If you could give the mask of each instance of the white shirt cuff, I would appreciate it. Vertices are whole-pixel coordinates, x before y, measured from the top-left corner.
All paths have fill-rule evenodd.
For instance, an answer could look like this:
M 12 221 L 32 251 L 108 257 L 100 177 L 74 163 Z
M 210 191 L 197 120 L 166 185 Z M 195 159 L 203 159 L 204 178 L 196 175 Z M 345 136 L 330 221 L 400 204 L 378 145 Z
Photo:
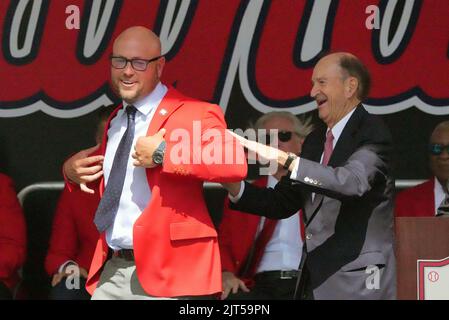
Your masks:
M 244 191 L 245 185 L 244 181 L 241 181 L 240 188 L 240 189 L 239 193 L 235 196 L 233 196 L 229 193 L 228 192 L 228 196 L 231 202 L 235 203 L 239 201 Z
M 299 169 L 300 157 L 298 157 L 294 160 L 293 165 L 293 169 L 290 176 L 291 179 L 296 180 L 297 178 L 298 173 Z

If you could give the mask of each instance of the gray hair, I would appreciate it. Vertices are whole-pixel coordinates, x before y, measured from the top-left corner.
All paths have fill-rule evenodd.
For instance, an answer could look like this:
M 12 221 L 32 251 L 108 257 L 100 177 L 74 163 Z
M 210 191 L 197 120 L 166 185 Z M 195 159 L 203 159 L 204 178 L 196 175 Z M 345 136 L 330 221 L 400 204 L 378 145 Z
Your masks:
M 306 117 L 308 118 L 302 117 L 301 119 L 289 112 L 285 111 L 276 111 L 272 112 L 269 112 L 259 117 L 253 126 L 256 130 L 264 128 L 265 123 L 274 118 L 283 118 L 288 120 L 293 124 L 294 132 L 301 138 L 305 138 L 313 129 L 313 125 L 310 123 L 312 122 L 311 117 Z

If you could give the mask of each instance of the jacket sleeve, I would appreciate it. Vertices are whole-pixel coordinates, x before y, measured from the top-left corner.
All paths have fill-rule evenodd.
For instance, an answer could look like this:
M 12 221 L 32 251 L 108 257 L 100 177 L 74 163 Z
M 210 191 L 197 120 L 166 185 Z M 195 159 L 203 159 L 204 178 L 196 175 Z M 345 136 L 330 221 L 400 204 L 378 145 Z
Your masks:
M 0 280 L 4 280 L 13 276 L 24 263 L 26 256 L 26 227 L 25 220 L 22 209 L 17 198 L 13 183 L 11 179 L 4 176 L 0 177 Z
M 346 163 L 342 166 L 334 168 L 328 166 L 324 166 L 316 162 L 305 159 L 300 160 L 297 176 L 295 180 L 301 183 L 305 190 L 316 193 L 325 195 L 332 198 L 339 199 L 350 197 L 361 197 L 373 188 L 375 184 L 380 183 L 384 184 L 388 179 L 387 165 L 382 155 L 382 147 L 378 145 L 366 145 L 361 147 L 349 157 Z
M 171 138 L 167 141 L 167 145 L 163 165 L 163 172 L 194 177 L 205 181 L 226 182 L 241 181 L 247 176 L 247 167 L 246 160 L 243 148 L 233 136 L 227 132 L 226 123 L 221 109 L 216 105 L 208 104 L 204 104 L 204 109 L 200 121 L 193 124 L 191 130 L 184 131 L 190 136 L 175 135 L 171 134 Z
M 78 239 L 76 229 L 75 221 L 73 220 L 71 198 L 72 195 L 67 185 L 66 185 L 59 200 L 53 222 L 49 248 L 45 261 L 45 267 L 46 271 L 50 276 L 58 272 L 58 268 L 64 263 L 69 260 L 75 260 L 78 246 Z
M 236 210 L 267 217 L 273 219 L 282 219 L 290 217 L 303 207 L 303 200 L 301 188 L 297 182 L 293 181 L 287 177 L 283 177 L 280 181 L 274 188 L 263 188 L 257 187 L 245 181 L 245 188 L 241 197 L 237 203 L 230 203 L 230 208 Z

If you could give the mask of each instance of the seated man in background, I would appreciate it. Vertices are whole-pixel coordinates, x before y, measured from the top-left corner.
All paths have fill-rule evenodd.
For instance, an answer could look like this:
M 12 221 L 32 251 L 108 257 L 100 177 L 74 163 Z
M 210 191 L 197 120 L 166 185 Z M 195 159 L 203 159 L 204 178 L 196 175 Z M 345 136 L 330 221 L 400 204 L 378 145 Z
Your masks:
M 226 197 L 222 221 L 219 228 L 219 241 L 223 273 L 223 290 L 222 299 L 293 299 L 297 276 L 297 269 L 300 262 L 303 242 L 302 237 L 303 225 L 299 213 L 283 220 L 274 220 L 229 209 L 229 199 Z M 312 128 L 308 121 L 303 123 L 294 115 L 288 112 L 270 112 L 259 118 L 254 126 L 256 130 L 265 129 L 267 136 L 265 143 L 270 144 L 270 130 L 278 130 L 277 137 L 279 149 L 299 155 L 303 141 Z M 277 183 L 288 171 L 278 166 L 276 173 L 270 176 L 263 176 L 255 181 L 255 185 L 261 187 L 274 187 Z
M 50 299 L 57 300 L 88 300 L 90 297 L 85 288 L 85 283 L 92 258 L 98 237 L 98 232 L 93 222 L 93 218 L 99 202 L 100 198 L 98 193 L 92 194 L 80 191 L 82 189 L 73 189 L 71 193 L 66 185 L 59 200 L 54 219 L 49 250 L 46 257 L 45 266 L 47 272 L 52 278 L 52 289 L 50 293 Z M 96 139 L 97 145 L 101 143 L 105 125 L 109 115 L 114 110 L 110 107 L 106 107 L 101 109 L 98 115 L 99 119 L 96 135 Z M 69 277 L 76 268 L 79 272 L 79 287 L 72 288 L 72 285 L 68 286 L 65 280 L 67 278 L 71 284 L 77 283 Z M 81 151 L 80 153 L 88 155 L 94 152 L 98 147 L 96 147 Z
M 20 279 L 18 271 L 24 264 L 26 256 L 26 228 L 25 219 L 14 188 L 12 180 L 7 176 L 0 173 L 0 299 L 12 299 L 13 295 L 13 291 Z
M 396 200 L 395 213 L 397 217 L 416 217 L 449 215 L 449 197 L 448 192 L 449 170 L 449 121 L 444 121 L 436 126 L 431 136 L 429 144 L 429 163 L 433 176 L 431 179 L 419 185 L 401 192 L 397 195 Z

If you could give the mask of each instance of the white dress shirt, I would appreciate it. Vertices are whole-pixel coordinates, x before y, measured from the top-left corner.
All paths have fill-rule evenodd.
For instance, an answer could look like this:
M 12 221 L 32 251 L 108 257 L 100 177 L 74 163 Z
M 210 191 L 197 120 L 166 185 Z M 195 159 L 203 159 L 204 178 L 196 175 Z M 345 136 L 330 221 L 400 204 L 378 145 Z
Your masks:
M 145 168 L 141 167 L 136 167 L 132 164 L 134 160 L 131 156 L 134 151 L 135 144 L 138 137 L 146 136 L 149 125 L 157 108 L 167 91 L 165 86 L 159 83 L 153 91 L 147 96 L 134 104 L 137 110 L 135 117 L 135 130 L 133 142 L 129 156 L 125 179 L 117 214 L 113 223 L 106 231 L 106 239 L 109 246 L 115 250 L 133 248 L 133 225 L 144 209 L 147 205 L 151 197 L 151 191 L 148 185 Z M 127 103 L 123 102 L 123 107 L 117 114 L 111 122 L 108 132 L 108 138 L 103 167 L 104 171 L 105 187 L 107 184 L 114 158 L 116 152 L 120 141 L 127 127 L 127 116 L 125 110 Z
M 442 186 L 436 177 L 435 176 L 434 189 L 434 195 L 435 211 L 435 215 L 437 214 L 438 208 L 442 203 L 446 196 L 444 190 Z
M 278 221 L 274 230 L 271 238 L 267 244 L 256 273 L 265 271 L 280 270 L 297 270 L 300 262 L 303 243 L 300 233 L 300 227 L 299 214 L 297 213 L 286 219 L 282 219 Z M 273 175 L 268 177 L 267 187 L 272 188 L 279 182 Z M 266 218 L 262 216 L 259 226 L 258 234 L 262 229 Z

